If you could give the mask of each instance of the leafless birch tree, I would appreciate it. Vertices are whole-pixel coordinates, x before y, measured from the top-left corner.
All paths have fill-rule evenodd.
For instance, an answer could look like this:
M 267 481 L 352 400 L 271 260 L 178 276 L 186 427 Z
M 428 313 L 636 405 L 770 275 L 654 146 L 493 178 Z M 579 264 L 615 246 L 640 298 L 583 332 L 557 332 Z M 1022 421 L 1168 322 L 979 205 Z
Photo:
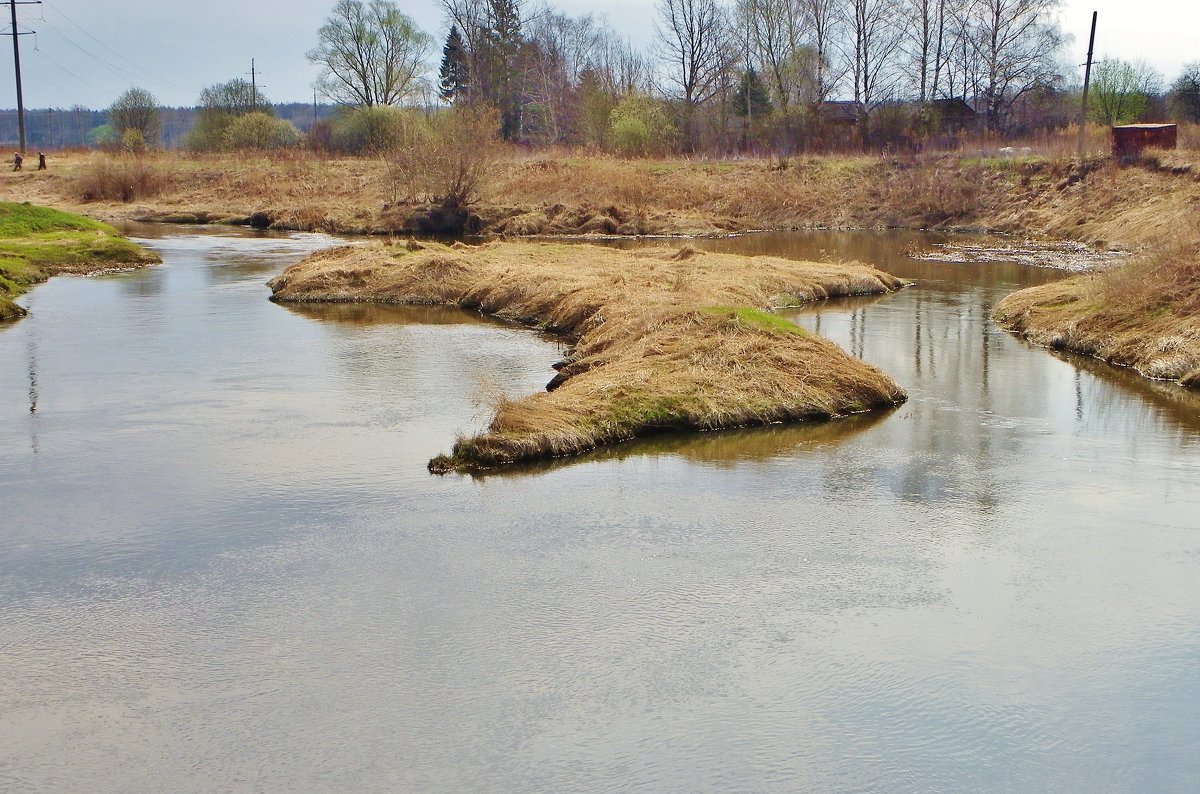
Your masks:
M 657 33 L 660 57 L 667 66 L 666 80 L 678 89 L 678 95 L 683 101 L 684 124 L 688 149 L 694 149 L 696 144 L 695 109 L 709 101 L 726 86 L 725 76 L 735 56 L 729 45 L 730 35 L 727 12 L 714 0 L 660 0 Z
M 1036 87 L 1048 84 L 1057 74 L 1056 54 L 1062 42 L 1062 35 L 1051 17 L 1060 0 L 975 0 L 968 16 L 968 30 L 972 51 L 982 70 L 982 100 L 989 130 L 998 131 L 1004 128 L 1008 111 L 1021 96 Z

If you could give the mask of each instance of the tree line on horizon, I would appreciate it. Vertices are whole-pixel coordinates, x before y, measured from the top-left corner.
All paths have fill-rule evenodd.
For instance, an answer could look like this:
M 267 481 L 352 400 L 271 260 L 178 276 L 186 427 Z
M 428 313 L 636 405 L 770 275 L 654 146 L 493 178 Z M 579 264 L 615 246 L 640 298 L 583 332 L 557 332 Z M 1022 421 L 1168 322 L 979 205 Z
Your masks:
M 273 106 L 257 87 L 240 78 L 203 89 L 186 134 L 174 128 L 164 137 L 163 119 L 173 114 L 142 89 L 133 87 L 114 102 L 103 121 L 84 132 L 85 142 L 136 151 L 165 144 L 200 150 L 289 147 L 305 143 L 319 148 L 355 152 L 385 149 L 413 140 L 436 113 L 486 108 L 495 113 L 497 136 L 513 144 L 578 146 L 630 155 L 748 150 L 783 154 L 832 148 L 914 148 L 983 133 L 1003 138 L 1059 128 L 1078 120 L 1079 94 L 1062 62 L 1064 35 L 1055 20 L 1056 0 L 656 0 L 654 45 L 642 52 L 592 15 L 573 17 L 546 6 L 524 7 L 521 0 L 441 0 L 447 29 L 435 67 L 436 42 L 389 0 L 337 0 L 307 57 L 323 69 L 315 87 L 337 110 L 320 119 L 308 104 Z M 1104 58 L 1094 65 L 1088 116 L 1097 123 L 1112 124 L 1148 119 L 1200 122 L 1200 63 L 1190 64 L 1172 84 L 1144 64 Z

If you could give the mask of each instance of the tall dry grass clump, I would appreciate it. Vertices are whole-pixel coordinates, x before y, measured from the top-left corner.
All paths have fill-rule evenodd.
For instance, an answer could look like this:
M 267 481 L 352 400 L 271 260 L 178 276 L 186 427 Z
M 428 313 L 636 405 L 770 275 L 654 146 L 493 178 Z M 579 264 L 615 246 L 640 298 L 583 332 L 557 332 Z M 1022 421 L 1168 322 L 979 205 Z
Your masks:
M 73 191 L 81 202 L 114 201 L 126 203 L 159 195 L 169 184 L 168 178 L 148 161 L 137 157 L 102 157 L 81 168 L 71 180 Z
M 545 393 L 500 403 L 488 430 L 476 437 L 458 440 L 451 455 L 430 462 L 434 471 L 471 470 L 520 461 L 573 454 L 664 429 L 708 429 L 839 416 L 897 404 L 905 399 L 904 391 L 880 371 L 844 353 L 840 348 L 772 314 L 769 310 L 833 296 L 883 293 L 903 286 L 896 278 L 864 265 L 799 262 L 776 258 L 710 254 L 686 247 L 678 251 L 636 251 L 563 244 L 492 243 L 476 248 L 451 248 L 437 244 L 356 246 L 317 253 L 272 280 L 273 300 L 394 303 L 455 305 L 564 334 L 574 342 Z
M 1119 365 L 1132 367 L 1146 377 L 1176 381 L 1192 387 L 1200 387 L 1200 227 L 1187 228 L 1174 243 L 1111 272 L 1082 276 L 1023 290 L 1009 296 L 999 303 L 994 314 L 1000 324 L 1037 344 L 1095 356 Z

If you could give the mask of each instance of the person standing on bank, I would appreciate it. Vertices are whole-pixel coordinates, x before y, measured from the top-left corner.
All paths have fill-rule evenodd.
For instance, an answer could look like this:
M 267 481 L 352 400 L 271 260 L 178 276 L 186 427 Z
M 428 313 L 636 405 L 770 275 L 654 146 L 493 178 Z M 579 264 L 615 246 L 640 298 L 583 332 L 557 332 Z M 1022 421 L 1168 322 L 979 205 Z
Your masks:
M 22 170 L 23 157 L 20 152 L 14 152 L 13 159 L 13 171 L 18 171 Z
M 37 171 L 47 170 L 46 157 L 43 152 L 39 152 L 38 157 L 38 164 Z

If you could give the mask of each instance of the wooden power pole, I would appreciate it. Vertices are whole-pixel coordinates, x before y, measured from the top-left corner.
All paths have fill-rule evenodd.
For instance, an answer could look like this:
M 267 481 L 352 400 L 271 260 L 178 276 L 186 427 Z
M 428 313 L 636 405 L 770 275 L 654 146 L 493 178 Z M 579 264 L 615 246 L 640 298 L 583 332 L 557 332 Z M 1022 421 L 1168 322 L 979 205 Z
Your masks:
M 26 132 L 19 50 L 19 35 L 25 35 L 19 32 L 17 21 L 17 5 L 32 4 L 40 4 L 42 0 L 9 0 L 5 2 L 0 2 L 0 5 L 10 5 L 14 60 L 18 114 L 19 140 L 19 150 L 22 155 L 26 150 Z
M 1085 71 L 1085 77 L 1083 85 L 1079 138 L 1078 144 L 1080 165 L 1082 170 L 1085 156 L 1086 123 L 1087 119 L 1087 104 L 1091 69 L 1093 57 L 1095 35 L 1098 12 L 1093 11 Z

